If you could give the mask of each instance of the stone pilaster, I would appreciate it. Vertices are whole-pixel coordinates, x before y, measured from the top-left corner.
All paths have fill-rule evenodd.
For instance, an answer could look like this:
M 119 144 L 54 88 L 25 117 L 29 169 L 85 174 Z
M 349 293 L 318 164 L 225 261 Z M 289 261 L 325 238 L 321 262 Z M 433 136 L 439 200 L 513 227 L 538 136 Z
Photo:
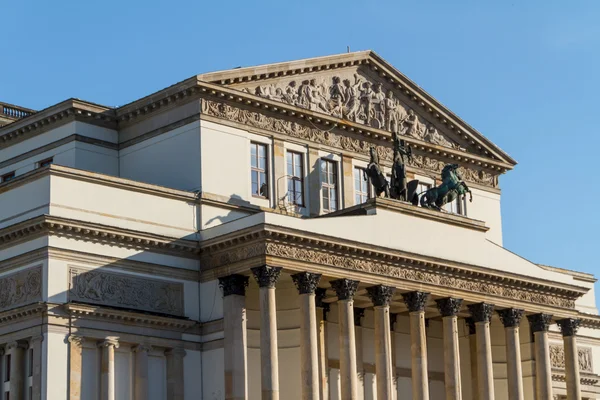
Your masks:
M 548 330 L 552 319 L 552 315 L 546 314 L 536 314 L 527 316 L 530 326 L 531 331 L 534 335 L 535 347 L 536 392 L 536 400 L 546 400 L 552 398 L 552 381 L 550 355 L 548 336 Z
M 377 381 L 377 399 L 393 399 L 394 387 L 394 379 L 392 365 L 392 351 L 389 307 L 396 288 L 379 285 L 378 286 L 368 287 L 367 292 L 374 306 L 375 322 L 375 358 Z
M 317 324 L 318 357 L 319 375 L 319 384 L 320 400 L 327 400 L 329 397 L 329 364 L 327 348 L 327 322 L 326 317 L 329 310 L 329 304 L 324 302 L 326 295 L 326 289 L 322 288 L 317 288 L 315 293 Z
M 101 365 L 101 400 L 116 400 L 115 387 L 115 349 L 119 347 L 118 337 L 111 336 L 106 338 L 106 339 L 98 345 L 102 348 Z
M 82 363 L 82 353 L 83 337 L 71 334 L 68 338 L 69 346 L 70 363 L 69 378 L 69 385 L 70 391 L 69 396 L 69 400 L 81 400 L 81 385 Z
M 405 303 L 409 310 L 411 341 L 412 371 L 412 387 L 413 399 L 425 400 L 429 399 L 427 356 L 426 329 L 425 322 L 425 306 L 430 293 L 416 291 L 402 294 Z
M 32 383 L 31 400 L 41 400 L 42 387 L 42 347 L 43 335 L 38 335 L 30 338 L 29 342 L 29 346 L 32 351 L 32 363 L 31 367 L 32 375 Z
M 357 380 L 357 370 L 356 347 L 354 323 L 353 300 L 355 294 L 358 288 L 359 282 L 347 279 L 339 279 L 330 282 L 337 295 L 338 299 L 340 339 L 340 361 L 341 399 L 356 400 L 358 396 L 357 389 L 358 385 Z
M 486 303 L 470 304 L 468 308 L 474 321 L 476 328 L 477 355 L 479 400 L 494 400 L 494 390 L 493 369 L 490 330 L 490 325 L 493 312 L 493 305 Z
M 134 400 L 146 400 L 149 396 L 149 366 L 148 353 L 152 350 L 151 346 L 141 344 L 134 347 L 133 350 L 135 357 L 134 393 Z
M 173 348 L 165 352 L 166 359 L 167 379 L 167 400 L 184 400 L 184 358 L 186 354 L 185 350 L 182 348 Z
M 261 325 L 260 333 L 261 339 L 261 366 L 262 400 L 279 400 L 278 351 L 277 329 L 276 316 L 276 305 L 275 286 L 281 272 L 281 268 L 265 266 L 251 269 L 259 286 Z
M 443 330 L 444 355 L 446 400 L 460 400 L 462 397 L 462 387 L 460 371 L 460 360 L 458 330 L 458 320 L 457 315 L 460 310 L 463 300 L 454 298 L 436 299 L 437 306 L 442 316 Z
M 567 318 L 556 321 L 562 333 L 564 345 L 565 368 L 567 392 L 567 400 L 579 400 L 581 397 L 580 378 L 579 361 L 579 356 L 577 346 L 576 334 L 580 324 L 580 319 Z
M 25 354 L 27 347 L 27 343 L 19 341 L 8 342 L 6 346 L 6 354 L 10 356 L 10 381 L 9 383 L 10 399 L 24 399 L 25 365 Z
M 508 400 L 524 400 L 524 392 L 522 376 L 522 370 L 519 331 L 519 327 L 520 321 L 523 315 L 523 310 L 511 308 L 497 311 L 500 318 L 505 328 L 507 369 L 508 381 Z
M 219 279 L 219 284 L 223 291 L 224 333 L 224 362 L 225 384 L 225 400 L 248 400 L 247 365 L 247 318 L 245 300 L 245 294 L 249 278 L 241 275 L 231 275 Z
M 319 387 L 319 368 L 318 349 L 317 324 L 315 294 L 321 275 L 313 273 L 306 272 L 293 275 L 291 276 L 298 289 L 300 300 L 300 312 L 301 316 L 300 327 L 300 338 L 302 393 L 302 400 L 319 400 L 320 396 Z

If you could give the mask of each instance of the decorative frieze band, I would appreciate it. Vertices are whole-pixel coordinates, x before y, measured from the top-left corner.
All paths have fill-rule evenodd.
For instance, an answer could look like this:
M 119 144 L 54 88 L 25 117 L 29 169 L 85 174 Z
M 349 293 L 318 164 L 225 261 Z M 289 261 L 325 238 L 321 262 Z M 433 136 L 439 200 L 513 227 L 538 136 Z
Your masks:
M 71 285 L 69 292 L 70 301 L 119 307 L 179 316 L 184 315 L 184 302 L 183 297 L 184 293 L 183 284 L 145 278 L 136 277 L 123 274 L 76 268 L 70 268 Z
M 593 373 L 592 352 L 592 348 L 584 347 L 578 347 L 578 352 L 579 368 L 581 372 Z M 563 345 L 550 345 L 550 357 L 552 368 L 565 369 L 565 358 L 564 349 Z
M 42 267 L 38 266 L 7 275 L 0 278 L 0 311 L 1 311 L 41 301 L 42 299 Z
M 368 156 L 370 148 L 374 143 L 329 131 L 322 130 L 306 125 L 302 125 L 295 122 L 266 115 L 262 113 L 232 106 L 228 104 L 211 100 L 203 99 L 202 104 L 202 110 L 204 114 L 254 127 L 279 133 L 344 150 L 350 151 Z M 483 170 L 476 170 L 469 168 L 460 167 L 458 171 L 465 180 L 487 186 L 497 187 L 497 176 Z M 413 154 L 412 158 L 408 159 L 407 163 L 413 167 L 437 172 L 441 172 L 446 163 L 445 161 L 437 160 L 428 156 Z M 391 163 L 393 159 L 393 151 L 391 146 L 376 145 L 376 147 L 380 160 Z

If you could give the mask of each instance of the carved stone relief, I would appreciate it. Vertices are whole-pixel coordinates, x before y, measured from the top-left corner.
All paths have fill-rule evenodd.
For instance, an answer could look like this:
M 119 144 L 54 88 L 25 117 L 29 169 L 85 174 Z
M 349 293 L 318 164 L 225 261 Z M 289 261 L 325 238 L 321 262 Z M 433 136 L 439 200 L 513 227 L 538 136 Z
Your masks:
M 579 367 L 581 372 L 593 373 L 592 353 L 592 349 L 587 347 L 578 347 L 578 353 Z M 550 345 L 550 357 L 552 368 L 565 369 L 565 362 L 564 347 L 561 345 L 555 344 L 557 345 Z
M 294 137 L 361 154 L 368 156 L 369 149 L 373 145 L 366 141 L 335 133 L 321 130 L 294 122 L 272 117 L 261 113 L 232 106 L 228 104 L 209 100 L 202 100 L 202 113 L 258 128 L 285 134 Z M 464 180 L 494 187 L 497 186 L 497 177 L 485 171 L 461 167 L 459 171 Z M 418 154 L 414 154 L 412 158 L 408 159 L 407 164 L 413 167 L 434 171 L 436 174 L 441 172 L 446 162 Z M 376 146 L 380 160 L 392 163 L 393 151 L 391 147 L 381 146 Z
M 7 275 L 0 278 L 0 310 L 4 310 L 36 302 L 42 300 L 42 267 L 38 266 Z
M 180 316 L 184 314 L 183 299 L 183 284 L 145 278 L 141 278 L 123 274 L 76 268 L 70 268 L 71 284 L 69 294 L 70 301 L 120 307 Z
M 253 87 L 244 87 L 242 91 L 273 100 L 323 113 L 366 125 L 375 128 L 396 132 L 438 145 L 451 148 L 459 148 L 459 144 L 440 134 L 435 126 L 422 118 L 411 109 L 399 101 L 396 90 L 361 74 L 359 70 L 349 70 L 335 75 L 315 76 L 290 80 L 282 80 Z

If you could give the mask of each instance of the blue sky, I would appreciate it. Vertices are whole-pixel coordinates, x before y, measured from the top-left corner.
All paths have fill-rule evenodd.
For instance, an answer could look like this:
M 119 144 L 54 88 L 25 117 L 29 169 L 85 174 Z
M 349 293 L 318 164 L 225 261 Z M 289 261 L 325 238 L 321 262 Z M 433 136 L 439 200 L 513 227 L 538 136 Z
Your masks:
M 600 144 L 596 106 L 600 85 L 600 2 L 596 1 L 429 1 L 257 1 L 253 2 L 153 1 L 5 1 L 0 10 L 0 101 L 41 109 L 72 96 L 110 106 L 122 105 L 198 73 L 345 52 L 348 45 L 353 50 L 372 49 L 515 158 L 520 165 L 501 178 L 504 241 L 507 248 L 535 262 L 600 274 L 597 258 L 600 222 L 596 150 Z

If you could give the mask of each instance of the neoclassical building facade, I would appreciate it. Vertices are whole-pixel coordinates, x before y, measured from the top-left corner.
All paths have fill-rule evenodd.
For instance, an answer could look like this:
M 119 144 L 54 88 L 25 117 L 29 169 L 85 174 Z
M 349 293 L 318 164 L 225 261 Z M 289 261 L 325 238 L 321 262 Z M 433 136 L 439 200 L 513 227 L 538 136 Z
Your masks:
M 600 321 L 595 303 L 593 275 L 530 262 L 502 247 L 500 176 L 517 165 L 513 159 L 371 50 L 198 75 L 116 109 L 72 98 L 39 111 L 0 102 L 0 383 L 2 399 L 93 400 L 349 399 L 548 400 L 600 399 Z M 395 138 L 402 139 L 405 172 L 417 201 L 404 201 L 376 193 L 368 173 L 375 162 L 389 182 L 397 181 Z M 443 184 L 441 174 L 447 164 L 456 164 L 457 174 L 471 191 L 472 201 L 462 195 L 437 210 L 419 205 L 418 197 Z

